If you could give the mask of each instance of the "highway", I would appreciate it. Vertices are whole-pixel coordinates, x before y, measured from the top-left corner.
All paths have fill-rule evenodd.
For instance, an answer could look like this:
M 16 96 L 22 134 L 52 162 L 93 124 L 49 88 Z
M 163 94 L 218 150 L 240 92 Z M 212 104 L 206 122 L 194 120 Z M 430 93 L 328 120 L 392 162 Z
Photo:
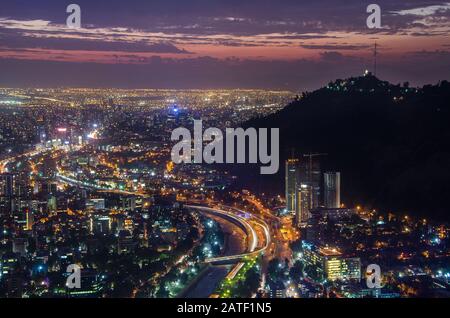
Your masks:
M 133 192 L 124 190 L 116 189 L 105 188 L 97 185 L 86 182 L 80 181 L 58 173 L 57 172 L 56 177 L 60 182 L 68 184 L 74 186 L 78 186 L 84 188 L 96 190 L 100 192 L 119 194 L 126 195 L 140 196 L 141 197 L 146 198 L 150 197 L 148 195 L 137 192 Z
M 199 281 L 184 292 L 185 297 L 192 298 L 200 298 L 207 297 L 213 293 L 218 284 L 223 278 L 232 279 L 237 275 L 244 264 L 241 260 L 245 258 L 249 258 L 256 257 L 264 253 L 270 245 L 271 241 L 271 237 L 269 227 L 263 219 L 250 215 L 247 218 L 240 215 L 249 215 L 243 211 L 235 208 L 225 207 L 231 211 L 228 211 L 215 207 L 214 208 L 197 205 L 184 205 L 186 208 L 198 210 L 215 218 L 223 219 L 226 223 L 232 224 L 242 230 L 247 238 L 247 245 L 243 251 L 234 254 L 211 258 L 206 259 L 205 262 L 214 265 L 207 269 L 206 273 L 199 279 Z M 111 193 L 130 195 L 145 196 L 136 192 L 114 189 L 108 189 L 74 179 L 57 173 L 58 180 L 62 182 L 83 187 Z M 226 264 L 232 264 L 238 262 L 230 270 Z
M 206 259 L 205 263 L 228 263 L 241 260 L 246 257 L 254 257 L 259 255 L 265 251 L 269 246 L 271 239 L 269 227 L 263 220 L 255 217 L 247 220 L 246 218 L 239 216 L 235 213 L 221 209 L 195 205 L 185 205 L 185 207 L 198 210 L 208 214 L 216 215 L 231 221 L 236 224 L 244 230 L 248 237 L 248 247 L 245 253 Z M 89 188 L 104 192 L 127 195 L 133 195 L 146 197 L 146 195 L 128 191 L 116 189 L 109 189 L 85 182 L 80 181 L 63 175 L 58 173 L 57 177 L 59 181 L 72 185 L 76 185 L 82 187 Z M 255 225 L 256 225 L 263 229 L 264 237 L 259 240 L 257 232 L 255 229 Z M 264 246 L 257 248 L 260 242 L 261 244 L 264 242 Z M 235 209 L 237 211 L 243 214 L 246 212 Z
M 199 273 L 198 277 L 181 293 L 176 297 L 185 298 L 206 298 L 215 293 L 215 292 L 220 284 L 234 268 L 236 268 L 235 264 L 221 265 L 217 265 L 209 263 L 203 271 Z M 225 239 L 223 248 L 222 255 L 232 255 L 244 253 L 248 249 L 247 236 L 243 229 L 228 219 L 216 215 L 208 214 L 208 218 L 212 219 L 219 224 L 221 229 L 225 235 Z
M 216 207 L 212 208 L 203 206 L 193 205 L 185 205 L 185 207 L 195 209 L 215 218 L 222 218 L 226 223 L 233 224 L 244 232 L 247 237 L 247 246 L 242 249 L 242 252 L 224 256 L 206 259 L 205 262 L 215 265 L 208 268 L 206 272 L 195 285 L 185 292 L 183 296 L 190 298 L 198 298 L 207 297 L 211 295 L 221 280 L 226 279 L 233 280 L 245 264 L 241 260 L 245 258 L 250 258 L 258 256 L 265 252 L 269 246 L 271 241 L 271 237 L 269 227 L 263 220 L 252 215 L 247 218 L 240 215 L 248 215 L 244 211 L 229 207 L 224 206 L 223 208 L 229 209 L 229 211 Z M 223 264 L 236 263 L 233 267 L 226 269 Z
M 185 205 L 185 207 L 199 211 L 212 218 L 221 224 L 222 229 L 232 235 L 225 247 L 224 256 L 204 260 L 211 265 L 202 273 L 197 282 L 188 288 L 179 296 L 189 298 L 203 298 L 208 297 L 213 294 L 220 282 L 226 279 L 234 279 L 245 264 L 241 260 L 246 257 L 254 257 L 265 251 L 269 245 L 270 237 L 268 226 L 264 223 L 260 223 L 255 226 L 255 220 L 242 217 L 233 212 L 214 207 L 214 208 L 196 205 Z M 235 264 L 232 266 L 225 264 Z M 260 228 L 264 229 L 261 232 Z
M 188 289 L 188 295 L 195 297 L 199 295 L 206 297 L 213 293 L 217 286 L 223 278 L 233 279 L 244 265 L 243 260 L 257 257 L 262 254 L 269 248 L 271 241 L 271 237 L 269 227 L 263 219 L 238 209 L 225 206 L 218 206 L 210 207 L 202 205 L 192 205 L 186 204 L 186 208 L 197 210 L 220 223 L 223 229 L 225 228 L 229 229 L 229 240 L 228 245 L 224 252 L 225 255 L 206 259 L 204 262 L 210 264 L 205 276 L 199 277 L 199 281 L 191 292 Z M 138 192 L 107 188 L 99 185 L 92 182 L 80 181 L 65 173 L 62 169 L 58 168 L 56 177 L 59 182 L 71 185 L 90 189 L 101 192 L 144 197 L 148 197 L 148 195 Z M 55 148 L 50 150 L 42 147 L 22 154 L 0 160 L 0 172 L 4 172 L 7 165 L 20 158 L 32 158 L 46 152 L 60 150 Z M 204 201 L 199 203 L 207 205 Z
M 45 148 L 41 148 L 43 149 L 34 150 L 24 153 L 15 155 L 15 156 L 8 158 L 6 158 L 0 161 L 0 173 L 4 173 L 8 171 L 6 171 L 6 166 L 12 162 L 19 160 L 17 159 L 25 158 L 29 159 L 40 154 L 50 151 L 49 150 Z
M 265 237 L 261 240 L 258 236 L 254 224 L 252 224 L 246 219 L 231 212 L 216 208 L 211 208 L 202 206 L 190 205 L 185 205 L 185 207 L 202 211 L 206 213 L 220 216 L 226 219 L 231 220 L 239 226 L 243 228 L 248 237 L 248 247 L 246 252 L 244 253 L 233 255 L 218 257 L 206 259 L 205 262 L 210 263 L 222 263 L 231 262 L 242 259 L 246 257 L 254 257 L 259 255 L 265 251 L 268 247 L 271 239 L 268 225 L 263 220 L 253 221 L 257 222 L 258 226 L 262 227 Z M 260 244 L 259 240 L 263 241 L 264 245 L 259 248 L 257 248 Z

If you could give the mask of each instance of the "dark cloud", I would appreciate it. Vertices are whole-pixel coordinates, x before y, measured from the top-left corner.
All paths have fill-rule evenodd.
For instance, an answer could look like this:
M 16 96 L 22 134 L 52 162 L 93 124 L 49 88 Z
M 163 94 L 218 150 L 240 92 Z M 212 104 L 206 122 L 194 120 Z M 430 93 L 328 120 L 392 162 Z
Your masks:
M 324 39 L 336 39 L 341 37 L 336 36 L 324 35 L 316 34 L 314 35 L 288 35 L 274 36 L 271 38 L 276 39 L 295 40 L 305 40 Z
M 244 35 L 291 32 L 304 33 L 315 32 L 319 33 L 325 30 L 348 31 L 366 31 L 366 6 L 374 1 L 364 0 L 348 0 L 339 2 L 332 0 L 303 1 L 295 0 L 229 0 L 225 1 L 217 0 L 167 0 L 163 1 L 147 0 L 130 0 L 126 1 L 118 0 L 76 0 L 82 10 L 82 23 L 100 26 L 121 26 L 156 31 L 186 32 L 186 30 L 194 30 L 202 34 L 218 34 L 222 33 Z M 64 23 L 67 16 L 64 9 L 69 2 L 46 0 L 24 0 L 2 2 L 2 16 L 31 19 L 43 19 L 58 23 Z M 410 14 L 402 15 L 394 13 L 403 10 L 434 5 L 441 5 L 447 1 L 419 0 L 409 1 L 399 0 L 378 0 L 377 4 L 381 5 L 383 16 L 383 24 L 389 26 L 391 30 L 397 30 L 410 26 L 418 17 Z M 436 18 L 449 18 L 450 11 L 436 11 Z M 423 23 L 421 27 L 428 28 Z
M 420 51 L 409 52 L 404 55 L 408 57 L 425 58 L 432 58 L 436 59 L 450 57 L 450 51 L 440 50 L 429 51 L 427 50 L 422 50 Z
M 72 38 L 52 37 L 37 37 L 25 36 L 15 31 L 0 29 L 0 44 L 14 49 L 23 48 L 39 48 L 46 49 L 69 50 L 116 51 L 144 52 L 159 53 L 167 53 L 186 54 L 191 52 L 178 48 L 171 43 L 162 41 L 154 43 L 142 40 L 133 42 L 121 40 L 97 40 Z
M 6 58 L 0 58 L 0 85 L 10 86 L 45 85 L 140 87 L 256 87 L 279 88 L 315 88 L 334 78 L 360 74 L 372 64 L 368 45 L 346 38 L 347 34 L 365 35 L 369 44 L 382 35 L 416 36 L 415 51 L 401 56 L 388 56 L 391 47 L 382 47 L 379 68 L 388 80 L 408 81 L 419 84 L 445 77 L 449 59 L 447 50 L 425 49 L 419 45 L 424 37 L 448 34 L 450 10 L 439 10 L 432 16 L 420 16 L 409 10 L 434 5 L 443 5 L 444 1 L 422 0 L 377 0 L 382 9 L 382 24 L 385 28 L 378 30 L 368 30 L 366 26 L 366 8 L 373 0 L 348 0 L 338 2 L 334 0 L 301 1 L 297 0 L 140 0 L 76 0 L 82 11 L 82 25 L 97 33 L 70 32 L 71 39 L 64 30 L 46 30 L 18 28 L 0 28 L 0 50 Z M 45 0 L 22 0 L 2 2 L 0 17 L 12 20 L 48 20 L 52 26 L 65 24 L 67 1 Z M 261 59 L 217 59 L 208 56 L 193 58 L 183 45 L 221 46 L 235 53 L 240 47 L 247 52 L 260 45 L 268 46 L 252 55 L 261 55 Z M 41 49 L 60 50 L 52 55 L 56 60 L 68 60 L 74 50 L 107 52 L 118 64 L 37 61 L 43 54 Z M 292 44 L 293 40 L 299 55 L 305 52 L 314 58 L 293 60 L 296 52 L 283 56 L 285 47 Z M 140 52 L 159 54 L 169 53 L 178 55 L 181 59 L 165 59 Z M 11 58 L 15 52 L 34 60 L 20 60 Z M 267 57 L 266 52 L 275 48 L 283 52 Z M 135 33 L 128 36 L 110 28 L 118 28 Z M 93 61 L 94 56 L 87 54 L 86 61 Z M 110 32 L 103 37 L 101 27 Z M 348 56 L 340 51 L 350 51 L 354 56 Z M 449 44 L 439 44 L 441 49 Z M 365 60 L 356 54 L 367 56 Z
M 327 44 L 323 45 L 307 44 L 302 44 L 301 47 L 306 49 L 323 50 L 358 50 L 367 49 L 371 47 L 370 45 L 362 45 L 364 44 L 359 45 L 339 44 Z
M 342 60 L 344 57 L 344 55 L 338 52 L 334 51 L 328 51 L 320 53 L 321 59 L 325 61 L 334 62 Z

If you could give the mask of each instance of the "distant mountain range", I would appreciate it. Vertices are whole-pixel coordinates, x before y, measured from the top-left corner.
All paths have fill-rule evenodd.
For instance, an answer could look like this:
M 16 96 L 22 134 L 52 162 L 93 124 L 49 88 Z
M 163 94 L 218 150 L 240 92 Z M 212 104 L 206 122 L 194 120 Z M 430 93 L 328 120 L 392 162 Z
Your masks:
M 280 111 L 267 117 L 250 120 L 243 127 L 280 127 L 280 172 L 274 176 L 260 176 L 247 170 L 242 175 L 243 184 L 280 193 L 284 192 L 284 160 L 290 157 L 293 148 L 297 157 L 310 152 L 329 153 L 320 159 L 323 171 L 332 170 L 341 172 L 341 191 L 343 201 L 350 206 L 358 204 L 388 212 L 404 213 L 450 221 L 450 83 L 444 80 L 436 85 L 427 85 L 421 88 L 410 88 L 408 83 L 395 85 L 380 80 L 369 73 L 362 77 L 337 80 L 320 89 L 310 93 L 304 93 Z

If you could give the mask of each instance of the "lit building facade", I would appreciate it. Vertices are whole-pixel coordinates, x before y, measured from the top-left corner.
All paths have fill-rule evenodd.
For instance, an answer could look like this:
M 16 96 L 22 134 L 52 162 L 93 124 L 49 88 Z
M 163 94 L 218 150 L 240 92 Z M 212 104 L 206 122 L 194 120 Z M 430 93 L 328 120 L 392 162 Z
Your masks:
M 338 248 L 320 247 L 308 242 L 304 241 L 302 243 L 302 261 L 304 262 L 305 268 L 313 268 L 315 271 L 315 276 L 314 278 L 320 281 L 326 280 L 331 281 L 336 281 L 361 280 L 361 263 L 360 258 L 354 257 L 345 257 Z
M 309 185 L 311 188 L 311 202 L 312 200 L 311 208 L 316 208 L 320 206 L 321 188 L 320 183 L 321 185 L 321 171 L 320 164 L 318 160 L 310 157 L 310 159 L 302 162 L 301 166 L 300 181 L 299 183 Z
M 0 215 L 10 215 L 14 209 L 13 206 L 14 202 L 13 197 L 14 199 L 14 193 L 15 177 L 13 174 L 9 174 L 5 173 L 6 174 L 0 174 Z
M 287 212 L 293 214 L 296 212 L 296 197 L 297 187 L 299 176 L 299 159 L 289 159 L 286 161 L 285 174 L 285 186 L 286 206 Z
M 312 208 L 313 204 L 313 190 L 311 186 L 307 184 L 302 183 L 297 187 L 295 202 L 296 200 L 296 210 L 295 208 L 296 216 L 296 222 L 298 226 L 306 224 L 310 216 L 310 212 Z
M 324 204 L 326 208 L 339 208 L 341 204 L 340 201 L 340 172 L 328 172 L 324 174 Z

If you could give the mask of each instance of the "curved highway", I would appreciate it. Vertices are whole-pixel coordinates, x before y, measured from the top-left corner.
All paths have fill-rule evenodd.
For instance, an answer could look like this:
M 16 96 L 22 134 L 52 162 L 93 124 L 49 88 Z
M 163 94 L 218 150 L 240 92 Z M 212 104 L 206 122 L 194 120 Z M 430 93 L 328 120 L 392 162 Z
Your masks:
M 271 237 L 269 227 L 263 219 L 251 215 L 248 219 L 236 214 L 246 215 L 244 211 L 233 208 L 228 209 L 236 211 L 236 213 L 218 208 L 213 208 L 196 205 L 183 205 L 187 208 L 199 210 L 207 214 L 214 215 L 222 218 L 233 223 L 242 229 L 248 237 L 248 246 L 245 253 L 224 256 L 205 259 L 205 263 L 214 264 L 222 264 L 233 263 L 237 262 L 230 271 L 220 266 L 213 266 L 206 278 L 211 284 L 212 276 L 222 277 L 223 271 L 227 272 L 226 279 L 234 279 L 244 265 L 244 263 L 239 261 L 245 258 L 249 258 L 258 256 L 268 249 L 271 241 Z M 146 197 L 146 195 L 128 191 L 115 189 L 107 189 L 71 178 L 58 173 L 57 178 L 62 182 L 83 187 L 90 188 L 100 191 L 121 194 L 134 195 Z M 215 289 L 214 285 L 208 291 L 207 288 L 201 288 L 193 292 L 191 287 L 186 293 L 187 297 L 191 298 L 190 296 L 197 298 L 200 294 L 200 297 L 206 297 Z M 259 239 L 255 226 L 262 228 L 263 237 Z M 264 245 L 258 249 L 259 243 L 264 240 Z M 202 284 L 200 281 L 197 286 Z
M 206 259 L 205 262 L 210 263 L 229 262 L 242 259 L 246 257 L 254 257 L 265 251 L 269 246 L 271 239 L 269 227 L 263 220 L 254 216 L 250 219 L 243 218 L 235 213 L 221 209 L 195 205 L 184 205 L 185 207 L 198 210 L 224 218 L 233 222 L 243 229 L 249 238 L 248 248 L 246 253 L 212 258 Z M 83 187 L 90 188 L 100 191 L 113 193 L 146 197 L 147 196 L 139 193 L 116 189 L 103 188 L 99 186 L 85 182 L 80 181 L 61 174 L 57 173 L 57 178 L 62 182 Z M 261 227 L 264 233 L 264 246 L 258 249 L 257 249 L 259 242 L 258 236 L 253 224 L 250 223 L 249 220 Z M 234 208 L 230 208 L 241 214 L 245 214 L 245 212 Z
M 230 209 L 230 207 L 219 208 L 184 204 L 186 208 L 197 210 L 214 218 L 219 218 L 239 228 L 247 238 L 246 246 L 238 251 L 234 249 L 235 254 L 207 259 L 204 261 L 210 265 L 198 281 L 183 292 L 179 297 L 194 298 L 203 298 L 211 296 L 217 288 L 218 284 L 224 279 L 233 280 L 246 263 L 241 260 L 247 257 L 254 257 L 265 251 L 268 247 L 270 243 L 270 235 L 269 228 L 265 222 L 258 220 L 253 216 L 247 219 L 239 215 L 246 215 L 243 211 L 236 210 L 238 214 L 223 209 Z M 263 231 L 257 231 L 262 227 Z M 225 265 L 233 263 L 233 266 Z
M 258 236 L 253 224 L 250 223 L 247 219 L 237 215 L 231 212 L 220 209 L 201 206 L 191 205 L 185 205 L 185 207 L 193 209 L 200 210 L 206 213 L 216 215 L 232 221 L 239 224 L 239 225 L 246 233 L 249 239 L 248 245 L 247 252 L 240 254 L 235 255 L 218 257 L 206 259 L 205 262 L 210 263 L 221 263 L 244 259 L 243 258 L 247 257 L 253 257 L 258 255 L 263 252 L 268 248 L 271 239 L 268 225 L 263 221 L 259 219 L 252 219 L 252 221 L 256 223 L 263 229 L 264 235 L 264 246 L 258 249 L 257 249 L 259 242 Z

